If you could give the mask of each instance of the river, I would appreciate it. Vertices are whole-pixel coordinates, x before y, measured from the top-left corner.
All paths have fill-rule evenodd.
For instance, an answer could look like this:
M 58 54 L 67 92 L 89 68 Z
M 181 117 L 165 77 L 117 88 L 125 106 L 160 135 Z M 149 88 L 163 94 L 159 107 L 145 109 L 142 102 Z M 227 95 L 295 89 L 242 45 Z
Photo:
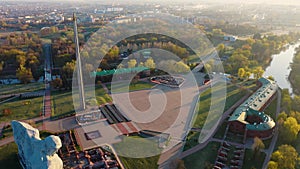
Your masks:
M 283 51 L 280 53 L 272 56 L 273 58 L 269 67 L 266 68 L 264 75 L 264 77 L 273 76 L 274 78 L 277 82 L 280 88 L 284 89 L 285 88 L 289 89 L 289 91 L 292 95 L 293 93 L 293 91 L 290 83 L 288 79 L 291 69 L 290 68 L 290 63 L 292 63 L 295 51 L 295 47 L 296 49 L 300 44 L 300 43 L 298 43 L 294 45 L 290 45 L 287 50 Z

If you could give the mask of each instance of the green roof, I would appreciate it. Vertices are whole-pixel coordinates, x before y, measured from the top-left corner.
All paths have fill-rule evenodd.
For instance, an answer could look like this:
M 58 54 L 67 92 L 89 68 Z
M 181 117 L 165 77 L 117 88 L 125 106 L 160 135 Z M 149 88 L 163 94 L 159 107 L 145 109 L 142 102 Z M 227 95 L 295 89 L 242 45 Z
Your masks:
M 145 70 L 149 70 L 149 68 L 147 67 L 136 67 L 132 68 L 127 68 L 113 69 L 109 70 L 97 71 L 97 72 L 95 71 L 91 73 L 91 75 L 92 77 L 97 76 L 107 76 L 117 74 L 131 73 L 136 72 L 140 72 Z
M 230 115 L 229 121 L 238 121 L 242 123 L 246 124 L 246 128 L 249 130 L 262 130 L 260 131 L 267 130 L 272 128 L 276 125 L 275 124 L 274 120 L 263 112 L 257 111 L 262 108 L 261 107 L 265 105 L 270 98 L 276 93 L 278 87 L 276 83 L 275 82 L 265 78 L 262 78 L 258 80 L 262 83 L 262 86 L 254 93 L 243 103 L 235 110 L 231 116 Z M 251 116 L 254 115 L 261 117 L 261 118 L 263 122 L 256 124 L 257 123 L 251 124 L 246 121 L 247 116 Z
M 275 128 L 275 123 L 273 119 L 269 116 L 264 113 L 250 108 L 244 107 L 240 107 L 238 108 L 239 114 L 236 110 L 235 112 L 229 119 L 229 121 L 238 121 L 242 123 L 246 124 L 246 128 L 249 130 L 258 130 L 260 131 L 272 129 L 274 126 Z M 247 121 L 246 120 L 247 116 L 257 116 L 261 118 L 262 122 L 260 123 L 254 123 L 252 124 Z

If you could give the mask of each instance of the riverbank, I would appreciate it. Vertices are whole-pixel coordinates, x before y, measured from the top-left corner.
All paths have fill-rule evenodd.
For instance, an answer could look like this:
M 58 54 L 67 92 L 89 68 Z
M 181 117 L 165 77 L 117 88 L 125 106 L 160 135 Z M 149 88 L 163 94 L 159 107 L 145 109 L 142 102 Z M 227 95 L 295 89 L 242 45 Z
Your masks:
M 300 70 L 300 48 L 296 48 L 295 51 L 296 49 L 295 55 L 294 53 L 293 61 L 290 65 L 291 69 L 290 73 L 288 77 L 289 82 L 290 81 L 293 91 L 294 94 L 299 95 L 300 95 L 300 72 L 299 74 Z
M 293 60 L 295 55 L 295 51 L 298 47 L 300 44 L 300 42 L 297 43 L 292 45 L 290 45 L 286 46 L 286 50 L 284 50 L 278 54 L 276 54 L 272 56 L 272 60 L 269 66 L 270 67 L 265 68 L 265 72 L 263 76 L 265 77 L 272 76 L 277 82 L 280 88 L 284 89 L 287 88 L 291 94 L 294 93 L 293 87 L 294 89 L 295 85 L 292 86 L 292 82 L 294 84 L 296 83 L 291 81 L 294 79 L 290 76 L 291 72 L 291 63 L 293 63 Z

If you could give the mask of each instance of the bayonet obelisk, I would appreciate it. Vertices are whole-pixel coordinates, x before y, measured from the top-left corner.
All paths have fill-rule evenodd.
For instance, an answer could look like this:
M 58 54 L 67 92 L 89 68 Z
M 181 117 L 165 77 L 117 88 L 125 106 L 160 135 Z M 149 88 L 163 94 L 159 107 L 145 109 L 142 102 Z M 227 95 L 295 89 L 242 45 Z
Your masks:
M 80 53 L 79 43 L 78 36 L 77 23 L 77 19 L 75 13 L 73 13 L 74 29 L 74 38 L 76 49 L 76 54 L 77 72 L 78 85 L 79 91 L 79 96 L 80 104 L 79 111 L 82 111 L 86 109 L 85 99 L 84 88 L 83 80 L 82 75 L 82 69 Z

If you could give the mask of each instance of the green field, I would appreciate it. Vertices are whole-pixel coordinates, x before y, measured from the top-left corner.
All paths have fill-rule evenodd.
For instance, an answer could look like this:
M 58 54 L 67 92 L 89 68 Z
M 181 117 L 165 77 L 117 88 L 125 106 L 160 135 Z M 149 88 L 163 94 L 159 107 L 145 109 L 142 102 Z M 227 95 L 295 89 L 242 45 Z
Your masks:
M 38 98 L 26 99 L 21 99 L 17 98 L 13 99 L 8 102 L 1 104 L 0 111 L 0 121 L 3 122 L 9 122 L 12 120 L 23 120 L 32 118 L 40 116 L 43 110 L 43 97 L 36 97 Z M 11 110 L 11 113 L 5 115 L 4 113 L 3 115 L 3 110 L 4 110 L 7 109 Z
M 139 169 L 143 168 L 148 169 L 157 169 L 158 167 L 157 163 L 159 158 L 159 156 L 156 156 L 144 158 L 135 158 L 121 157 L 121 156 L 119 157 L 123 164 L 126 169 Z
M 132 136 L 128 137 L 124 137 L 123 141 L 119 143 L 113 145 L 113 146 L 119 155 L 121 160 L 124 165 L 125 168 L 132 169 L 139 169 L 143 168 L 148 169 L 154 169 L 159 168 L 157 164 L 161 150 L 158 146 L 158 143 L 154 140 L 142 139 L 142 137 L 138 136 Z M 138 157 L 140 155 L 145 155 L 145 154 L 152 157 L 133 158 L 134 156 Z M 130 139 L 130 138 L 134 138 L 135 139 Z
M 51 94 L 53 109 L 52 116 L 54 117 L 66 115 L 70 114 L 75 113 L 74 106 L 73 102 L 72 91 L 52 91 Z M 86 103 L 95 105 L 94 104 L 98 105 L 106 103 L 111 101 L 111 97 L 107 94 L 106 94 L 104 89 L 100 86 L 95 86 L 95 92 L 96 100 L 98 101 L 93 101 L 96 103 L 92 103 L 91 99 L 89 99 L 90 93 L 91 93 L 93 89 L 91 88 L 86 88 L 85 92 L 87 97 L 86 98 Z
M 136 83 L 135 84 L 131 83 L 128 88 L 128 84 L 124 83 L 118 83 L 108 84 L 106 85 L 109 90 L 113 89 L 112 93 L 128 92 L 128 90 L 129 88 L 129 91 L 133 91 L 140 90 L 149 89 L 153 87 L 154 85 L 153 83 L 149 83 L 141 81 L 140 81 Z
M 244 157 L 245 157 L 244 160 L 243 165 L 243 169 L 252 169 L 256 168 L 257 169 L 261 169 L 265 158 L 265 153 L 260 152 L 259 154 L 254 157 L 253 152 L 251 149 L 246 149 Z
M 4 85 L 0 85 L 0 95 L 13 94 L 28 92 L 38 91 L 40 90 L 44 90 L 44 83 L 30 83 L 28 84 L 16 84 Z
M 255 89 L 256 87 L 255 83 L 252 81 L 248 81 L 246 82 L 240 82 L 236 84 L 229 84 L 225 86 L 218 84 L 214 87 L 214 92 L 219 92 L 223 90 L 227 90 L 227 93 L 225 98 L 219 98 L 212 104 L 217 104 L 224 101 L 224 99 L 225 99 L 225 103 L 224 112 L 228 110 L 231 107 L 238 101 L 250 92 L 245 89 L 251 90 L 251 91 Z M 195 118 L 193 126 L 195 128 L 199 128 L 203 127 L 203 126 L 206 121 L 209 111 L 213 111 L 214 110 L 210 110 L 211 104 L 212 106 L 211 97 L 211 88 L 201 93 L 200 97 L 200 101 L 198 104 L 198 113 Z M 199 132 L 190 132 L 187 138 L 186 143 L 184 150 L 186 150 L 198 144 Z M 223 138 L 224 132 L 225 134 L 226 124 L 223 124 L 218 130 L 215 136 L 217 138 Z M 241 86 L 243 87 L 237 87 L 239 86 L 237 85 Z
M 200 95 L 200 97 L 198 105 L 198 114 L 196 115 L 193 127 L 197 128 L 201 128 L 204 124 L 208 115 L 209 111 L 213 111 L 214 110 L 210 110 L 212 104 L 219 104 L 225 101 L 224 113 L 226 111 L 249 92 L 245 91 L 247 90 L 242 90 L 242 89 L 232 84 L 228 84 L 230 85 L 227 85 L 227 91 L 226 97 L 222 98 L 218 98 L 212 103 L 211 96 L 211 94 L 212 90 L 210 89 L 207 90 Z M 215 93 L 216 92 L 221 92 L 222 90 L 226 90 L 226 86 L 220 85 L 222 84 L 217 84 L 214 88 Z
M 19 164 L 17 155 L 18 149 L 16 144 L 15 143 L 11 143 L 0 147 L 0 155 L 1 153 L 0 160 L 0 168 L 7 169 L 22 169 L 21 165 Z
M 220 143 L 214 142 L 210 142 L 205 148 L 195 153 L 184 158 L 185 167 L 188 169 L 203 169 L 211 164 L 214 164 L 215 161 L 217 156 L 217 152 L 220 146 Z
M 277 106 L 277 102 L 278 98 L 277 98 L 273 100 L 270 104 L 264 111 L 266 114 L 270 115 L 270 117 L 274 118 L 272 119 L 277 119 L 276 116 Z

